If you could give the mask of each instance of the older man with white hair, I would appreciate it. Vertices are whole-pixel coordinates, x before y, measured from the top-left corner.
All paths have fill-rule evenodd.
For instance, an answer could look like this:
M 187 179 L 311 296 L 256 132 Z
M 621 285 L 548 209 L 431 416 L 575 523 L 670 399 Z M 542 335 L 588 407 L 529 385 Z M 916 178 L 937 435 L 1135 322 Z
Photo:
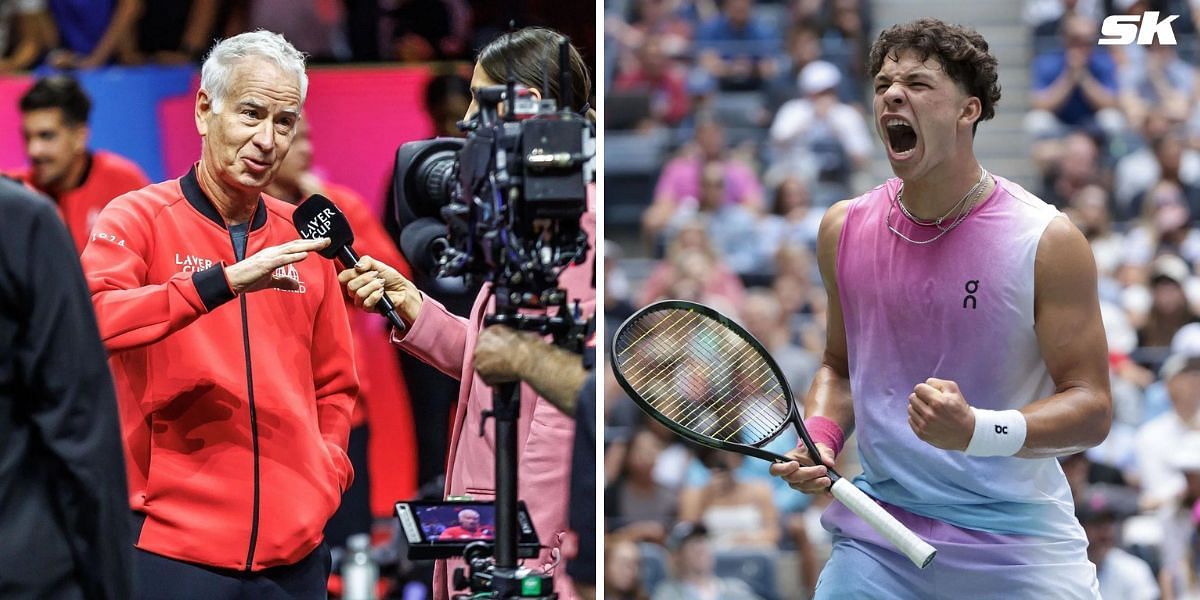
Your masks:
M 195 105 L 196 126 L 203 140 L 200 159 L 186 175 L 117 197 L 100 214 L 82 259 L 118 393 L 132 507 L 137 523 L 135 538 L 138 596 L 145 598 L 324 598 L 331 560 L 321 532 L 354 476 L 346 452 L 351 412 L 358 388 L 346 310 L 332 264 L 308 254 L 326 246 L 329 240 L 301 241 L 290 221 L 294 206 L 263 194 L 290 147 L 308 88 L 303 55 L 278 34 L 258 30 L 218 42 L 205 61 Z

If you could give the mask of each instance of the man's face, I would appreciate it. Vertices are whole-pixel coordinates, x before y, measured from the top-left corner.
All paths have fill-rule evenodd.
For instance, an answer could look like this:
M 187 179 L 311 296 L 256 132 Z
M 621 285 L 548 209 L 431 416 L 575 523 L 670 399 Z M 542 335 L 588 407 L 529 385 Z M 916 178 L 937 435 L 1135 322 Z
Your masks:
M 468 531 L 473 531 L 477 529 L 479 524 L 479 516 L 472 512 L 465 511 L 459 514 L 459 521 L 462 528 Z
M 295 185 L 303 175 L 311 169 L 312 161 L 312 145 L 309 139 L 308 128 L 304 118 L 296 122 L 295 131 L 290 147 L 285 158 L 283 158 L 276 174 L 275 181 L 284 185 Z
M 198 130 L 204 139 L 204 156 L 216 169 L 223 181 L 238 188 L 260 190 L 266 187 L 273 179 L 292 143 L 301 109 L 299 82 L 295 76 L 288 74 L 270 60 L 252 57 L 241 60 L 232 68 L 227 95 L 221 103 L 220 112 L 214 112 L 212 100 L 203 89 L 197 99 L 196 117 Z
M 60 108 L 37 109 L 21 115 L 22 133 L 25 143 L 25 148 L 31 164 L 31 172 L 34 184 L 41 189 L 59 188 L 64 184 L 72 166 L 78 161 L 82 160 L 86 152 L 89 131 L 87 125 L 69 125 L 64 120 L 63 112 Z
M 896 61 L 891 57 L 886 58 L 874 80 L 874 113 L 877 132 L 884 145 L 894 172 L 904 179 L 921 177 L 958 154 L 960 138 L 971 135 L 971 125 L 981 112 L 978 99 L 967 95 L 958 84 L 949 78 L 935 58 L 931 57 L 922 62 L 915 51 L 901 51 Z

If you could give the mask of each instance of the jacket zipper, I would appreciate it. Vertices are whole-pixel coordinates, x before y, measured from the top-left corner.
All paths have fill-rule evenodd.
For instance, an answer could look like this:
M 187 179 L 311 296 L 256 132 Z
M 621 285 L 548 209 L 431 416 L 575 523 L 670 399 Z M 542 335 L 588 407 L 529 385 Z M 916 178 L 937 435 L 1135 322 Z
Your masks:
M 253 470 L 254 474 L 252 524 L 247 556 L 245 563 L 245 571 L 250 572 L 252 568 L 258 533 L 260 512 L 260 462 L 256 412 L 253 388 L 253 382 L 248 325 L 246 295 L 242 294 L 239 299 L 242 319 L 242 327 L 250 420 L 253 455 Z M 230 240 L 237 259 L 237 248 L 230 231 Z M 248 251 L 249 244 L 249 227 L 248 225 L 245 246 Z

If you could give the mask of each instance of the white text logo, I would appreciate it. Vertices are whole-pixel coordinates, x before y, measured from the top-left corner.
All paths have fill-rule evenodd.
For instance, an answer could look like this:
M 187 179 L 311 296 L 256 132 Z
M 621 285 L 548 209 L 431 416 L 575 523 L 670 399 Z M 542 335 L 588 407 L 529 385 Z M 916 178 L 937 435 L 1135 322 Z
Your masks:
M 1102 36 L 1097 43 L 1101 45 L 1127 45 L 1135 43 L 1139 45 L 1149 45 L 1156 39 L 1162 45 L 1173 45 L 1177 44 L 1171 24 L 1180 15 L 1171 15 L 1161 21 L 1158 20 L 1159 11 L 1148 11 L 1140 15 L 1114 15 L 1104 18 L 1101 29 Z
M 273 272 L 273 276 L 277 278 L 288 278 L 297 282 L 299 288 L 292 290 L 277 288 L 280 291 L 303 294 L 306 290 L 306 286 L 300 278 L 298 270 L 293 265 L 289 264 L 278 268 Z
M 180 272 L 198 272 L 211 267 L 214 263 L 214 261 L 200 257 L 189 255 L 182 255 L 175 253 L 175 264 L 181 267 Z

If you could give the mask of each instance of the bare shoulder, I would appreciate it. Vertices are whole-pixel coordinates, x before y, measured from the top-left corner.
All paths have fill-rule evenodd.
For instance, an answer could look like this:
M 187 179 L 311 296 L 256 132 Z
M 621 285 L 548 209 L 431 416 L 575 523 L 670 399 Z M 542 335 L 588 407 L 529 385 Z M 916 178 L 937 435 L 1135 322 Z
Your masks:
M 819 228 L 817 246 L 817 256 L 820 270 L 827 279 L 832 275 L 836 266 L 837 256 L 837 251 L 843 226 L 852 200 L 847 199 L 837 202 L 828 208 L 822 218 Z
M 1078 281 L 1079 272 L 1091 275 L 1091 279 L 1095 279 L 1095 262 L 1089 243 L 1080 230 L 1065 217 L 1057 217 L 1052 219 L 1043 232 L 1038 245 L 1035 262 L 1036 274 L 1039 285 L 1048 278 L 1056 278 L 1076 273 L 1071 279 Z

